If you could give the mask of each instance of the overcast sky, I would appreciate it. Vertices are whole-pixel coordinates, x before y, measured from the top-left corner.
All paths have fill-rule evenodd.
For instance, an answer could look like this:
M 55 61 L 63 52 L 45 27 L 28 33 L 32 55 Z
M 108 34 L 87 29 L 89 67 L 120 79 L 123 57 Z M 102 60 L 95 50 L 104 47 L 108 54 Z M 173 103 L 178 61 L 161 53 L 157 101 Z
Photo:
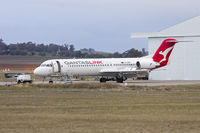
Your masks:
M 98 51 L 102 51 L 113 52 L 117 51 L 122 52 L 131 48 L 135 48 L 140 50 L 143 48 L 147 48 L 147 39 L 131 39 L 130 36 L 131 32 L 156 32 L 196 16 L 200 16 L 200 0 L 125 0 L 0 0 L 0 36 L 7 44 L 12 43 L 32 41 L 32 42 L 50 44 L 48 43 L 65 44 L 74 44 L 76 49 L 87 48 L 93 48 Z

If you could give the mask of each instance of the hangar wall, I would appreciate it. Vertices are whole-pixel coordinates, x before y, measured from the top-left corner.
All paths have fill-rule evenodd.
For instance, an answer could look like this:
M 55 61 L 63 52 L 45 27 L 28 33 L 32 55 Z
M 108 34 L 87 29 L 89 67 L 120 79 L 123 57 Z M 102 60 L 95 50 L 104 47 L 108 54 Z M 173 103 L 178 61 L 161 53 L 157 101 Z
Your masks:
M 148 37 L 148 44 L 149 54 L 154 54 L 157 49 L 163 40 L 167 38 L 174 38 L 178 40 L 179 41 L 193 41 L 191 42 L 180 42 L 176 44 L 172 53 L 169 60 L 169 64 L 166 66 L 153 71 L 149 74 L 149 79 L 152 80 L 200 80 L 200 16 L 199 16 L 186 21 L 182 23 L 175 25 L 164 30 L 159 32 L 153 33 L 142 33 L 144 34 L 133 33 L 132 36 L 133 38 L 138 37 Z
M 149 79 L 152 80 L 200 80 L 200 43 L 194 42 L 181 42 L 176 44 L 170 57 L 169 64 L 165 67 L 152 71 L 149 75 Z M 165 38 L 149 38 L 149 53 L 153 55 L 161 43 Z M 195 40 L 200 42 L 200 40 L 197 40 L 197 38 L 189 37 L 172 37 L 178 40 Z

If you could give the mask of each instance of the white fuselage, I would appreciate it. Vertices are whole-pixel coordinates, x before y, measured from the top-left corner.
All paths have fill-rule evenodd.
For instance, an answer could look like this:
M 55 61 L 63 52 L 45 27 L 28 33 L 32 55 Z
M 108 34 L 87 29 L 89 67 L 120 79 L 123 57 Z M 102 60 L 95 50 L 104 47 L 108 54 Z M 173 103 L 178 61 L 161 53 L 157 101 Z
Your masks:
M 130 70 L 136 67 L 136 59 L 130 58 L 124 58 L 126 59 L 118 58 L 114 59 L 114 58 L 112 59 L 79 59 L 73 60 L 75 59 L 69 60 L 61 60 L 62 64 L 64 64 L 63 67 L 63 71 L 60 73 L 71 75 L 87 75 L 92 76 L 103 75 L 101 72 L 105 70 L 106 71 L 125 69 L 130 69 Z
M 43 76 L 49 76 L 53 74 L 58 72 L 62 75 L 67 75 L 71 76 L 75 75 L 86 76 L 96 76 L 105 75 L 104 73 L 101 72 L 108 71 L 106 72 L 112 71 L 129 70 L 127 71 L 135 70 L 136 66 L 136 62 L 141 59 L 139 58 L 95 58 L 93 59 L 58 59 L 48 60 L 43 63 L 37 68 L 36 68 L 34 72 L 36 75 Z M 106 75 L 112 75 L 114 74 L 112 73 L 107 73 Z M 59 61 L 59 66 L 58 64 Z

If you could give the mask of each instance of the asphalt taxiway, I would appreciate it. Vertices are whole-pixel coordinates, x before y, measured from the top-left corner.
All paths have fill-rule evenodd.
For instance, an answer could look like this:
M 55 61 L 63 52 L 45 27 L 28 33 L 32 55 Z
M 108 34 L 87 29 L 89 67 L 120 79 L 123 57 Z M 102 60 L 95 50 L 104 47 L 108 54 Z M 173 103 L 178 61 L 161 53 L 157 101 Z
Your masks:
M 138 80 L 130 81 L 131 80 L 124 82 L 124 84 L 133 85 L 149 86 L 154 86 L 169 85 L 189 85 L 200 84 L 200 80 Z

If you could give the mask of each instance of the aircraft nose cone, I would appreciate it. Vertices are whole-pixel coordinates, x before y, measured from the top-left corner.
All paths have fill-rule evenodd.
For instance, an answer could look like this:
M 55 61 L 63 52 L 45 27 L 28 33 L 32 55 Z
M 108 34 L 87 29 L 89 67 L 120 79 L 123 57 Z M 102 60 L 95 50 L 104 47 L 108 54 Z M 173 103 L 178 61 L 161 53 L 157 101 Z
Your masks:
M 51 68 L 41 67 L 37 67 L 33 72 L 35 75 L 40 76 L 48 76 L 52 74 L 52 69 Z
M 35 68 L 33 72 L 34 74 L 35 75 L 40 75 L 38 67 L 36 69 Z

